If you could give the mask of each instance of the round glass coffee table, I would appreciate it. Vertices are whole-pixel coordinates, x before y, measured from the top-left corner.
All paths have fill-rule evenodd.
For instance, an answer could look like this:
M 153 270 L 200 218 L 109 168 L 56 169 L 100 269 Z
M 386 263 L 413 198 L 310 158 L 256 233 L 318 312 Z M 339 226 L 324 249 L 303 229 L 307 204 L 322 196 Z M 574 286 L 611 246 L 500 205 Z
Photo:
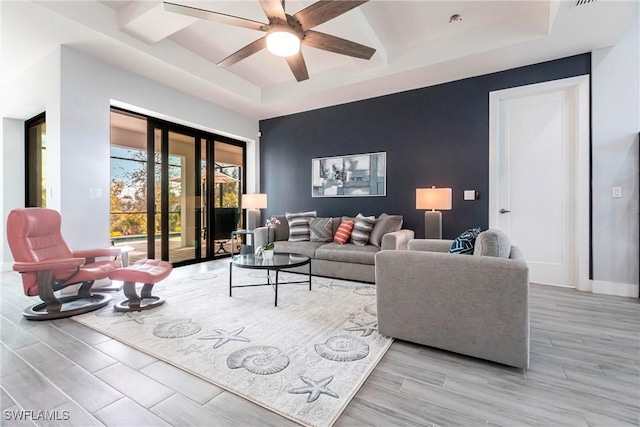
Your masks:
M 311 260 L 309 256 L 293 253 L 275 253 L 271 259 L 266 259 L 261 257 L 257 257 L 252 254 L 238 255 L 232 257 L 230 264 L 229 296 L 232 297 L 232 289 L 236 288 L 262 286 L 270 286 L 274 289 L 275 295 L 275 306 L 277 306 L 278 298 L 278 286 L 283 284 L 304 283 L 308 283 L 311 291 Z M 233 267 L 249 269 L 262 270 L 267 270 L 267 283 L 243 285 L 233 285 Z M 301 281 L 279 282 L 279 271 L 302 266 L 309 265 L 308 280 Z M 275 281 L 271 279 L 270 271 L 275 271 Z

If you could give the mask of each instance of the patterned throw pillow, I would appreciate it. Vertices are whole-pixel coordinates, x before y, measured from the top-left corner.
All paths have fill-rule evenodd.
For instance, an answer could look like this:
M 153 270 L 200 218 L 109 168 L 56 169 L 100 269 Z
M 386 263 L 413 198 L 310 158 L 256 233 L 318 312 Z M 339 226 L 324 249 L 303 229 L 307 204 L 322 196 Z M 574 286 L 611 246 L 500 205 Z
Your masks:
M 358 246 L 363 246 L 368 244 L 370 235 L 373 228 L 375 224 L 376 220 L 374 216 L 366 217 L 359 213 L 356 217 L 356 219 L 351 236 L 351 242 Z
M 458 254 L 473 254 L 476 237 L 481 233 L 481 229 L 478 227 L 476 228 L 472 228 L 467 230 L 454 240 L 449 250 L 449 253 Z
M 345 221 L 343 220 L 335 234 L 333 241 L 340 244 L 345 244 L 349 238 L 352 232 L 354 225 L 354 221 Z
M 309 211 L 311 212 L 286 213 L 289 229 L 289 236 L 288 241 L 310 241 L 310 226 L 309 226 L 311 219 L 316 218 L 316 211 Z
M 317 242 L 328 242 L 332 241 L 333 237 L 332 228 L 332 218 L 312 218 L 310 222 L 310 240 Z

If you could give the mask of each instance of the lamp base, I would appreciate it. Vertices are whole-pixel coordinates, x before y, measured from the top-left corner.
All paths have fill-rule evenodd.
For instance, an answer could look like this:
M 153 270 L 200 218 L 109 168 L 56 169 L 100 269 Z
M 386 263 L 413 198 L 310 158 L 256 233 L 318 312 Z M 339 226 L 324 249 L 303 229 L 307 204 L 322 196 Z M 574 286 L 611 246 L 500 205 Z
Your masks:
M 442 239 L 442 215 L 440 211 L 425 211 L 425 239 Z
M 247 230 L 253 230 L 259 227 L 260 227 L 260 216 L 261 218 L 260 210 L 256 209 L 248 209 L 247 212 Z

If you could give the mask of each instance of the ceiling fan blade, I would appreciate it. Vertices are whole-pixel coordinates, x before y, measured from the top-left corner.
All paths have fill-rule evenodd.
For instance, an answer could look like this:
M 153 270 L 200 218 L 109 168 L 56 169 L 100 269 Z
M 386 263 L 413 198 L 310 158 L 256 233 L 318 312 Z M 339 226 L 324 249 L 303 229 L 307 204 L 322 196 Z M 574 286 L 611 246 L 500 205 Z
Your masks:
M 217 65 L 223 67 L 227 67 L 236 63 L 258 52 L 266 47 L 266 37 L 262 37 L 247 45 L 229 56 L 218 63 Z
M 267 24 L 243 18 L 207 10 L 191 7 L 168 2 L 163 2 L 165 10 L 171 12 L 185 15 L 220 23 L 243 27 L 266 32 L 269 28 L 269 24 Z
M 301 24 L 304 31 L 328 21 L 349 11 L 367 2 L 369 0 L 320 0 L 295 14 L 293 18 L 297 19 Z
M 340 54 L 367 60 L 371 58 L 376 51 L 376 49 L 331 35 L 311 30 L 307 30 L 302 40 L 302 44 L 312 47 Z
M 309 79 L 309 76 L 305 62 L 300 50 L 296 55 L 290 56 L 285 58 L 289 66 L 295 77 L 298 82 L 303 81 Z
M 287 20 L 283 5 L 280 0 L 260 0 L 260 4 L 265 14 L 269 18 L 276 18 L 284 22 L 288 21 Z

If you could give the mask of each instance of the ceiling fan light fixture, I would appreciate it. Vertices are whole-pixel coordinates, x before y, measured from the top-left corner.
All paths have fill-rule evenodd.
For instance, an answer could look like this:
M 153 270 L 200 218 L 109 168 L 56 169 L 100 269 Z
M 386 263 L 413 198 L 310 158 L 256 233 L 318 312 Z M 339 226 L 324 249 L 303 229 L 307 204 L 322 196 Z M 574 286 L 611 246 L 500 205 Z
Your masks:
M 301 42 L 299 36 L 293 32 L 285 29 L 279 29 L 269 32 L 266 37 L 266 43 L 268 51 L 275 55 L 283 57 L 288 57 L 297 54 L 299 51 Z

